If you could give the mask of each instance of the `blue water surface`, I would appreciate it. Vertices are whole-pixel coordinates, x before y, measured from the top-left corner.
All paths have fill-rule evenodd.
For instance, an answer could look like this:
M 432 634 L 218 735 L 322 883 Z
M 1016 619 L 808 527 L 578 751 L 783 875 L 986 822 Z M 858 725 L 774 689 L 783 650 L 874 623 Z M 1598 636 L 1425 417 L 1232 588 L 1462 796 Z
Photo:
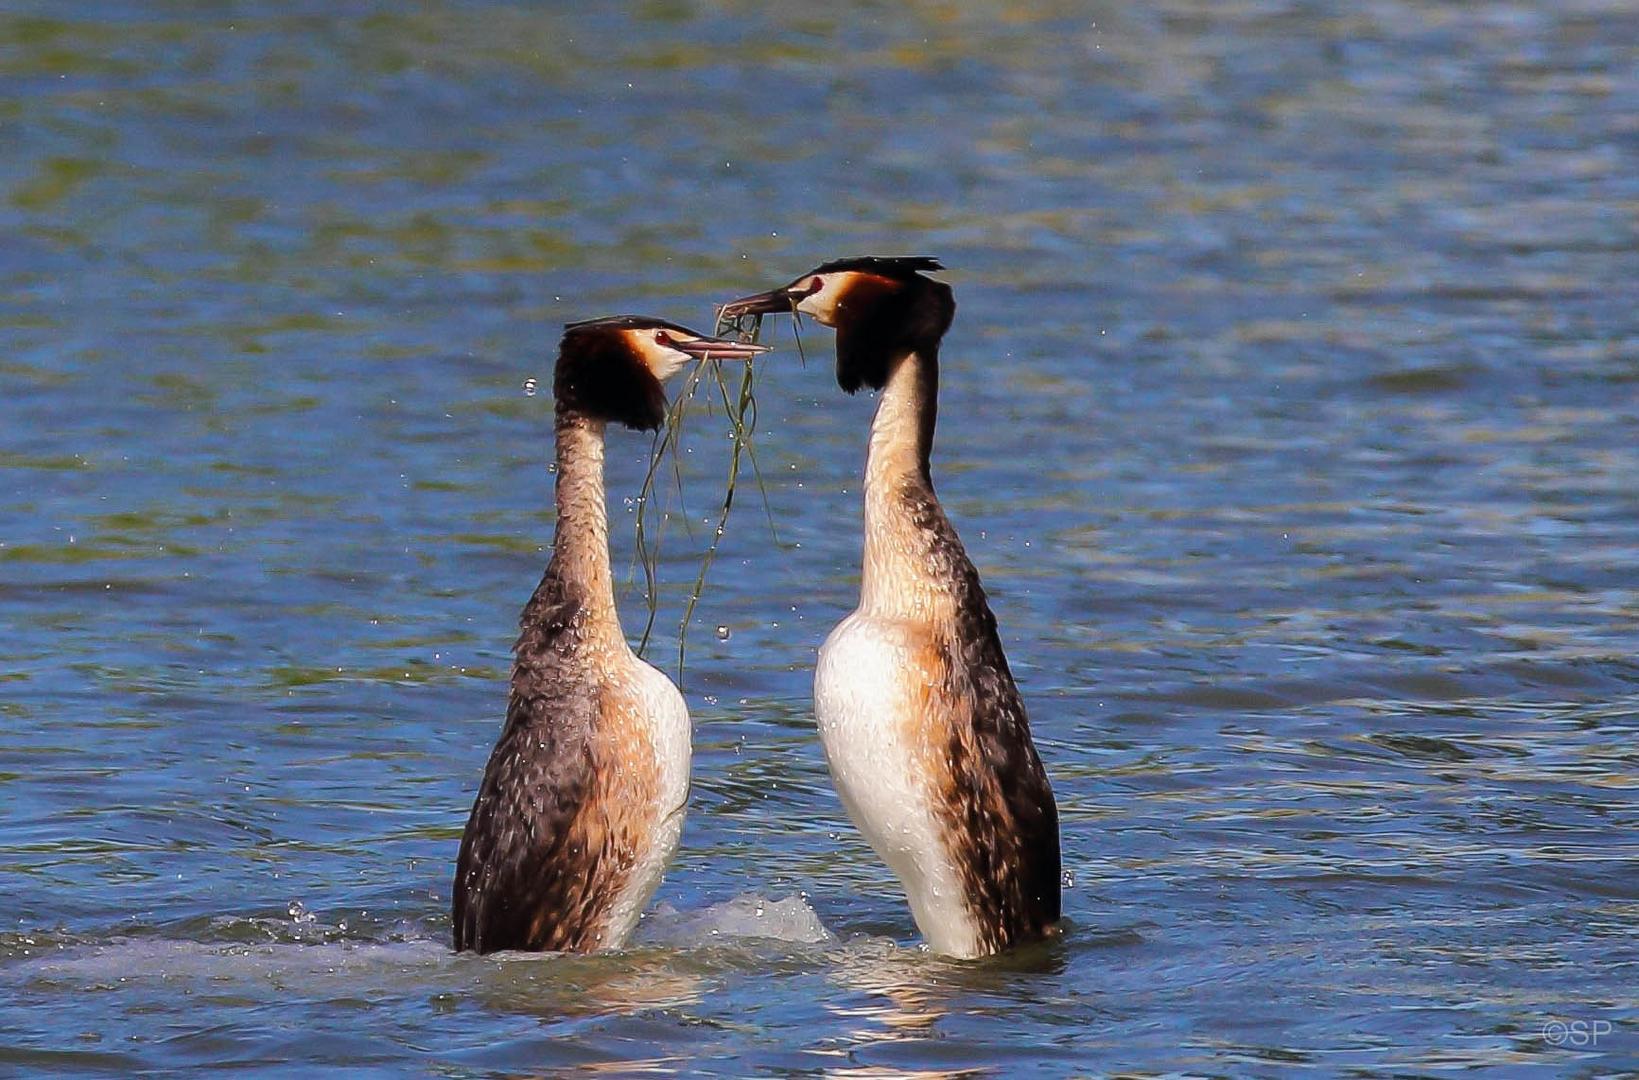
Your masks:
M 1249 2 L 796 4 L 654 0 L 628 5 L 78 2 L 0 6 L 0 1072 L 539 1073 L 897 1076 L 1631 1073 L 1639 1053 L 1639 12 L 1631 3 Z M 960 305 L 945 351 L 936 483 L 988 589 L 1061 802 L 1069 926 L 1052 945 L 980 964 L 927 956 L 892 880 L 848 823 L 828 783 L 810 714 L 814 650 L 857 595 L 860 466 L 872 402 L 836 391 L 823 329 L 758 365 L 756 451 L 690 627 L 683 682 L 696 725 L 694 788 L 683 844 L 639 947 L 613 956 L 476 958 L 449 952 L 449 877 L 460 830 L 501 717 L 515 618 L 545 564 L 552 529 L 550 365 L 563 321 L 630 309 L 709 327 L 711 303 L 860 252 L 940 255 Z M 669 513 L 652 656 L 675 670 L 679 622 L 724 494 L 730 427 L 700 401 L 660 508 Z M 618 432 L 608 454 L 612 532 L 628 630 L 647 612 L 632 532 L 650 441 Z

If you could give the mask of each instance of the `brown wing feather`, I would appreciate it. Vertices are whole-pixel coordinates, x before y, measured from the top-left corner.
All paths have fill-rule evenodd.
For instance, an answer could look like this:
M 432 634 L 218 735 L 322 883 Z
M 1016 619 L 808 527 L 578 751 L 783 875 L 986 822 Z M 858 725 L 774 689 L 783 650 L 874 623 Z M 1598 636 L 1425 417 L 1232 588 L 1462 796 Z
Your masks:
M 967 857 L 961 860 L 972 899 L 981 912 L 980 924 L 996 936 L 988 944 L 997 949 L 1044 936 L 1060 916 L 1060 852 L 1056 804 L 1044 769 L 1031 739 L 1027 715 L 997 638 L 994 619 L 982 602 L 979 611 L 959 620 L 957 636 L 945 644 L 951 661 L 945 691 L 952 720 L 948 751 L 954 777 L 944 801 Z
M 605 919 L 633 865 L 639 830 L 609 820 L 630 818 L 633 808 L 625 791 L 631 785 L 617 762 L 605 761 L 610 701 L 598 674 L 608 662 L 588 640 L 585 606 L 557 572 L 555 560 L 524 611 L 506 723 L 491 755 L 458 852 L 452 904 L 455 947 L 485 953 L 504 949 L 589 951 L 601 945 Z
M 453 907 L 456 949 L 485 953 L 503 949 L 579 951 L 594 947 L 597 852 L 584 843 L 584 819 L 594 798 L 595 776 L 584 717 L 597 708 L 593 694 L 581 694 L 570 700 L 512 699 L 505 731 L 493 751 L 464 834 L 457 861 Z
M 930 642 L 934 670 L 941 674 L 930 687 L 926 730 L 934 773 L 946 779 L 939 793 L 945 824 L 975 917 L 992 951 L 1043 937 L 1061 916 L 1060 845 L 1056 805 L 1048 779 L 1032 740 L 1027 714 L 1008 665 L 993 616 L 976 571 L 930 488 L 904 492 L 914 523 L 925 539 L 933 579 L 949 583 L 952 606 L 951 617 L 935 628 Z

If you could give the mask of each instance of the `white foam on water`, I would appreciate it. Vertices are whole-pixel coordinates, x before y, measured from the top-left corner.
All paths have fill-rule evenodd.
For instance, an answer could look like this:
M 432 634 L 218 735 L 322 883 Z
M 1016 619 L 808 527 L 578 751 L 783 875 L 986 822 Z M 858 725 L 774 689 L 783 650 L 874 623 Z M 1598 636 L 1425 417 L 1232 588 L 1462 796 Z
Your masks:
M 338 978 L 349 983 L 389 985 L 406 977 L 436 977 L 474 959 L 455 955 L 447 938 L 429 936 L 425 926 L 406 924 L 397 928 L 391 940 L 347 939 L 343 928 L 323 926 L 299 915 L 291 921 L 224 917 L 220 922 L 241 934 L 251 928 L 274 939 L 262 941 L 206 941 L 160 937 L 114 937 L 101 942 L 74 944 L 0 968 L 0 984 L 67 983 L 87 988 L 114 988 L 124 985 L 173 981 L 228 983 L 248 981 L 305 982 Z M 663 903 L 643 917 L 634 945 L 682 950 L 748 944 L 786 943 L 792 945 L 832 944 L 839 941 L 802 897 L 794 894 L 775 900 L 752 892 L 698 910 L 682 911 Z M 485 960 L 541 961 L 540 954 L 497 954 Z
M 347 941 L 309 944 L 286 942 L 258 943 L 226 943 L 157 938 L 114 938 L 102 944 L 73 946 L 17 964 L 9 970 L 7 981 L 67 982 L 83 986 L 114 987 L 127 984 L 172 981 L 232 982 L 246 980 L 307 980 L 334 976 L 366 980 L 395 978 L 411 970 L 422 970 L 448 966 L 452 956 L 448 943 L 427 938 L 389 942 Z
M 794 944 L 829 944 L 837 941 L 837 936 L 825 927 L 812 907 L 800 896 L 794 894 L 777 900 L 747 892 L 722 903 L 691 911 L 680 911 L 665 902 L 646 915 L 638 930 L 637 943 L 687 949 L 724 945 L 739 942 L 782 942 Z

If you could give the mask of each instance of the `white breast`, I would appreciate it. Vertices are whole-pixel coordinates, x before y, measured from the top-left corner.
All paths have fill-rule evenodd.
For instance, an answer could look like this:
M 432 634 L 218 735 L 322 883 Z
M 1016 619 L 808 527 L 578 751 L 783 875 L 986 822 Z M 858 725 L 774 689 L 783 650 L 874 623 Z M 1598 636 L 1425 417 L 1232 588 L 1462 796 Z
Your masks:
M 641 854 L 622 893 L 610 911 L 604 941 L 607 947 L 621 947 L 636 927 L 643 910 L 657 888 L 678 847 L 684 820 L 690 780 L 691 730 L 685 700 L 671 680 L 655 668 L 633 658 L 629 676 L 638 688 L 644 717 L 649 721 L 659 772 L 659 795 L 654 808 L 655 822 L 651 844 Z
M 934 811 L 931 778 L 906 738 L 920 694 L 913 681 L 920 677 L 912 629 L 900 623 L 855 612 L 836 627 L 820 651 L 815 684 L 816 718 L 833 783 L 852 820 L 902 882 L 917 925 L 933 950 L 955 956 L 975 956 L 981 953 L 978 935 Z

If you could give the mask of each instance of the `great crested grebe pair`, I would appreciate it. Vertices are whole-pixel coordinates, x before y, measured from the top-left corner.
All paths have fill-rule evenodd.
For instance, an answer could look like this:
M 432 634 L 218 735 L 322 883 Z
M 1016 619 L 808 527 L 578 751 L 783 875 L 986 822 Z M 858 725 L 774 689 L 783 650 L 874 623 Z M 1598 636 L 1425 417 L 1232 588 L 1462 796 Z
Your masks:
M 1056 806 L 978 576 L 933 491 L 929 463 L 937 410 L 938 350 L 956 310 L 951 289 L 923 273 L 942 269 L 933 258 L 864 258 L 828 262 L 782 287 L 724 304 L 722 318 L 799 311 L 836 330 L 838 383 L 850 394 L 865 386 L 882 394 L 870 430 L 865 477 L 864 545 L 860 603 L 821 647 L 815 681 L 815 714 L 832 779 L 848 814 L 902 883 L 918 928 L 933 951 L 960 957 L 982 957 L 1050 935 L 1060 915 L 1060 855 Z M 553 554 L 542 581 L 523 612 L 505 727 L 490 759 L 459 850 L 452 912 L 456 949 L 593 951 L 626 942 L 678 844 L 688 787 L 690 733 L 685 701 L 670 679 L 632 654 L 618 620 L 611 579 L 602 465 L 604 428 L 611 421 L 642 430 L 660 427 L 667 407 L 661 382 L 695 359 L 748 360 L 768 347 L 703 335 L 658 319 L 624 316 L 569 325 L 555 370 L 558 511 Z

